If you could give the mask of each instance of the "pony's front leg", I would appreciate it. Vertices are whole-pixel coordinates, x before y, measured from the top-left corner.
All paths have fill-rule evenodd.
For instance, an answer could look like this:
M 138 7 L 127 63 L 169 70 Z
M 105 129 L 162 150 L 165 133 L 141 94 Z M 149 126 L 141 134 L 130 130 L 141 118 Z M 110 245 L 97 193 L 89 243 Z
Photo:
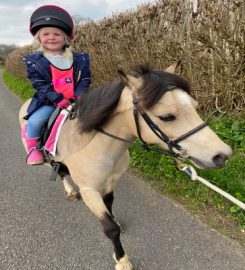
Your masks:
M 115 269 L 118 270 L 130 270 L 134 269 L 123 249 L 120 239 L 120 234 L 121 230 L 119 226 L 115 221 L 111 215 L 107 214 L 105 214 L 103 219 L 101 221 L 104 231 L 105 235 L 112 241 L 114 248 L 114 252 L 113 257 L 116 262 L 116 266 Z
M 90 189 L 81 189 L 80 192 L 83 199 L 85 203 L 90 209 L 99 219 L 102 224 L 105 235 L 112 241 L 114 248 L 114 252 L 113 257 L 116 262 L 115 270 L 133 270 L 133 267 L 123 249 L 120 239 L 120 227 L 115 221 L 111 213 L 111 208 L 107 209 L 108 205 L 106 206 L 102 197 L 100 193 L 94 190 Z
M 81 195 L 80 195 L 79 191 L 75 190 L 73 186 L 70 184 L 70 180 L 69 176 L 66 176 L 62 178 L 63 182 L 64 188 L 67 194 L 67 199 L 72 202 L 75 202 L 81 199 Z
M 73 202 L 77 201 L 81 199 L 81 196 L 79 192 L 75 190 L 71 183 L 71 178 L 68 171 L 64 169 L 61 169 L 59 172 L 59 176 L 61 177 L 64 187 L 65 190 L 67 195 L 67 199 Z
M 112 213 L 112 205 L 114 200 L 114 196 L 113 192 L 111 192 L 107 194 L 103 197 L 104 205 L 105 203 L 106 207 L 111 215 L 113 217 L 114 217 Z
M 114 197 L 113 192 L 111 192 L 107 194 L 103 197 L 103 200 L 108 210 L 113 218 L 114 218 L 114 215 L 112 213 L 112 206 L 114 199 Z M 124 233 L 124 230 L 121 224 L 114 219 L 120 228 L 121 233 Z

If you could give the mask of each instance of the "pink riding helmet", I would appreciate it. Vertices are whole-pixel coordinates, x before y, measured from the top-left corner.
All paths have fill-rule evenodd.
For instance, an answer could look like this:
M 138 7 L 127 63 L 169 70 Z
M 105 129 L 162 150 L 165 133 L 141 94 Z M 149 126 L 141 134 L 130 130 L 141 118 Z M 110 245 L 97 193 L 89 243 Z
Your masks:
M 68 36 L 71 40 L 73 38 L 73 34 L 74 26 L 72 18 L 69 13 L 65 10 L 57 6 L 51 5 L 46 5 L 40 7 L 34 11 L 30 19 L 30 31 L 33 36 L 35 35 L 40 28 L 49 26 L 52 27 L 56 27 L 64 31 Z

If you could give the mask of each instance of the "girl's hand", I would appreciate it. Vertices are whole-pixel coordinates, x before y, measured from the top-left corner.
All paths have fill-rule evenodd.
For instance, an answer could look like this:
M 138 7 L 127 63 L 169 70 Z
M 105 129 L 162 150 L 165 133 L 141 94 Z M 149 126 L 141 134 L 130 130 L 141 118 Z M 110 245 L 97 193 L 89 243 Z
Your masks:
M 70 105 L 70 104 L 67 99 L 63 98 L 65 99 L 63 99 L 59 102 L 54 104 L 55 107 L 66 108 Z

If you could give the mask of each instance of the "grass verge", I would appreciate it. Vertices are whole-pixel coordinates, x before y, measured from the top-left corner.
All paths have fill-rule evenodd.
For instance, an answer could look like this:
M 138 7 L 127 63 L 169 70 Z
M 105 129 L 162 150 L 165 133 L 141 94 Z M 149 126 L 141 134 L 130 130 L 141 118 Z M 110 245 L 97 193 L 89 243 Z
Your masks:
M 30 98 L 34 94 L 34 90 L 28 80 L 19 79 L 18 77 L 12 75 L 8 72 L 5 69 L 3 73 L 3 78 L 6 85 L 9 89 L 13 92 L 21 99 L 25 101 L 26 100 Z
M 140 148 L 136 142 L 130 147 L 131 163 L 131 172 L 140 176 L 152 186 L 152 187 L 171 199 L 184 206 L 187 210 L 210 226 L 225 235 L 237 240 L 245 247 L 245 239 L 244 235 L 245 225 L 245 213 L 238 207 L 232 204 L 216 193 L 196 181 L 192 181 L 183 173 L 177 170 L 174 164 L 172 158 L 151 152 L 146 152 Z M 234 154 L 225 168 L 217 170 L 198 170 L 198 174 L 245 203 L 245 140 L 244 136 L 245 122 L 242 118 L 231 118 L 227 116 L 219 117 L 212 117 L 212 123 L 209 123 L 213 130 L 227 143 L 233 148 Z M 34 91 L 28 81 L 17 78 L 6 71 L 3 74 L 5 84 L 18 96 L 25 101 L 32 96 Z

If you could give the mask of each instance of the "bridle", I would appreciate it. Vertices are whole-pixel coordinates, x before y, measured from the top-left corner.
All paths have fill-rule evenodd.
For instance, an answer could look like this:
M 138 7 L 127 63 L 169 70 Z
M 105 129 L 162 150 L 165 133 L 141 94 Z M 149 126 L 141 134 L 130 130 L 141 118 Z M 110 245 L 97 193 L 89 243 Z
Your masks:
M 145 150 L 150 151 L 158 152 L 162 154 L 174 157 L 180 159 L 184 159 L 188 158 L 188 152 L 179 145 L 179 143 L 202 129 L 208 125 L 204 122 L 193 129 L 185 133 L 174 140 L 172 140 L 155 124 L 147 114 L 139 103 L 139 99 L 133 95 L 133 112 L 137 133 L 138 138 L 140 142 L 140 144 Z M 139 113 L 149 127 L 160 140 L 164 142 L 168 146 L 169 150 L 163 150 L 159 148 L 154 148 L 143 139 L 141 134 L 141 130 L 139 122 Z M 126 139 L 117 136 L 112 134 L 105 131 L 101 128 L 97 128 L 97 131 L 115 139 L 132 144 L 132 142 Z M 174 148 L 178 150 L 177 153 L 173 151 Z
M 133 106 L 134 104 L 133 112 L 138 138 L 143 148 L 149 151 L 153 151 L 162 153 L 162 154 L 171 156 L 175 158 L 184 158 L 184 159 L 188 158 L 188 154 L 186 150 L 181 147 L 178 143 L 184 140 L 190 136 L 196 133 L 202 129 L 207 126 L 205 122 L 199 125 L 195 128 L 185 133 L 174 140 L 172 140 L 155 124 L 143 109 L 141 105 L 139 103 L 139 99 L 135 96 L 133 94 Z M 139 114 L 140 114 L 146 123 L 158 138 L 162 141 L 168 146 L 169 150 L 167 151 L 158 148 L 154 148 L 150 147 L 150 145 L 143 140 L 139 123 Z M 177 149 L 179 153 L 173 152 L 173 148 Z

